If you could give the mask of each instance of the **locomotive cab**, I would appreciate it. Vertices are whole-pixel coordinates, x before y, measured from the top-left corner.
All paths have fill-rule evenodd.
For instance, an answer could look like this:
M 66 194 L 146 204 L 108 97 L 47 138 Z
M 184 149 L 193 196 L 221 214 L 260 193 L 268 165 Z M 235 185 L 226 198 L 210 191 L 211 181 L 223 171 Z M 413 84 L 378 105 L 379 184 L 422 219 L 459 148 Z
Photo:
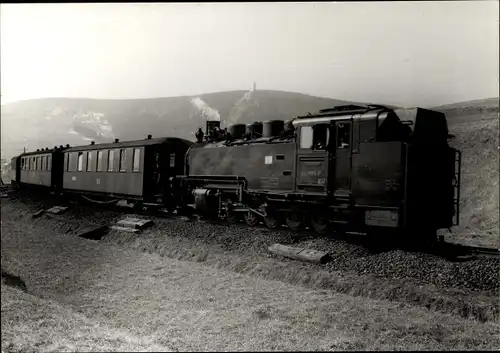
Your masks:
M 433 237 L 437 229 L 458 225 L 459 153 L 447 145 L 448 132 L 444 114 L 419 108 L 394 111 L 394 110 L 376 106 L 371 109 L 362 110 L 342 114 L 342 109 L 325 111 L 313 116 L 302 117 L 294 121 L 298 134 L 296 191 L 318 198 L 327 197 L 326 207 L 318 207 L 311 216 L 313 226 L 319 229 L 325 229 L 328 222 L 348 223 L 359 231 L 382 231 L 392 233 L 403 228 L 408 233 L 418 233 L 418 237 L 426 236 Z M 346 212 L 338 212 L 340 208 L 350 209 Z

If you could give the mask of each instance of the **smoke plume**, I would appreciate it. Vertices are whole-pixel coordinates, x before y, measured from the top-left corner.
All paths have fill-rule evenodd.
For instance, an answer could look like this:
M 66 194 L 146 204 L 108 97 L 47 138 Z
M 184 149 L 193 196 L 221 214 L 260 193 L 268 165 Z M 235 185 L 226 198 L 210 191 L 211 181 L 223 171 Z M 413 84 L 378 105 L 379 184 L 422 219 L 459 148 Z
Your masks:
M 202 115 L 206 120 L 215 121 L 220 121 L 220 114 L 216 109 L 212 108 L 205 102 L 198 97 L 191 99 L 191 103 L 200 111 Z
M 253 106 L 257 106 L 258 104 L 254 98 L 254 93 L 256 89 L 255 82 L 253 88 L 244 94 L 242 98 L 240 98 L 232 109 L 231 109 L 227 123 L 228 125 L 233 124 L 239 121 L 245 112 L 246 112 Z

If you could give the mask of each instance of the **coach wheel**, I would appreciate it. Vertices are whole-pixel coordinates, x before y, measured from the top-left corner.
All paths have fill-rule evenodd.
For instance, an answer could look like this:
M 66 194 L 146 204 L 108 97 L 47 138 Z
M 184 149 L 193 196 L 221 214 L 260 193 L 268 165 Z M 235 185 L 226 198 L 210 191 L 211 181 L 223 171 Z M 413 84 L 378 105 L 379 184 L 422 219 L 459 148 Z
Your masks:
M 327 217 L 322 215 L 316 215 L 312 214 L 311 217 L 310 222 L 313 229 L 316 233 L 320 234 L 324 234 L 328 232 L 329 228 L 329 221 Z
M 294 230 L 292 231 L 297 231 L 303 228 L 304 223 L 303 220 L 303 215 L 298 212 L 287 212 L 286 215 L 286 223 L 289 229 Z
M 269 213 L 268 215 L 263 218 L 263 221 L 266 226 L 271 229 L 274 229 L 280 225 L 279 215 L 275 213 Z
M 259 220 L 255 214 L 252 212 L 250 211 L 244 214 L 244 220 L 246 224 L 250 226 L 254 226 L 258 224 Z

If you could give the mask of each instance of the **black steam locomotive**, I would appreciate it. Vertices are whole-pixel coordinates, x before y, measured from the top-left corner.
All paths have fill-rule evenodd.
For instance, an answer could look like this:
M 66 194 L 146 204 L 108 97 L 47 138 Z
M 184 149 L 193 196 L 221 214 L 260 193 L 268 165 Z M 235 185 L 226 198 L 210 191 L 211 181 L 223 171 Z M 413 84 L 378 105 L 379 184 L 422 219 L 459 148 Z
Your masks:
M 57 149 L 42 152 L 63 155 L 64 166 L 58 166 L 52 179 L 60 183 L 50 186 L 63 192 L 87 193 L 136 199 L 145 202 L 159 202 L 171 208 L 191 208 L 203 216 L 236 221 L 241 218 L 250 226 L 262 221 L 269 229 L 285 224 L 294 231 L 307 226 L 319 233 L 325 233 L 332 229 L 365 233 L 404 234 L 427 240 L 435 239 L 437 230 L 457 225 L 459 208 L 460 152 L 450 147 L 447 123 L 444 114 L 426 109 L 392 109 L 376 105 L 347 105 L 324 110 L 285 122 L 277 120 L 247 124 L 234 124 L 222 132 L 219 121 L 207 121 L 206 134 L 199 130 L 196 143 L 178 139 L 160 139 L 111 144 Z M 27 167 L 24 158 L 33 159 L 33 154 L 24 154 L 12 160 L 20 171 L 15 181 L 23 183 L 22 171 Z M 104 160 L 99 171 L 99 152 Z

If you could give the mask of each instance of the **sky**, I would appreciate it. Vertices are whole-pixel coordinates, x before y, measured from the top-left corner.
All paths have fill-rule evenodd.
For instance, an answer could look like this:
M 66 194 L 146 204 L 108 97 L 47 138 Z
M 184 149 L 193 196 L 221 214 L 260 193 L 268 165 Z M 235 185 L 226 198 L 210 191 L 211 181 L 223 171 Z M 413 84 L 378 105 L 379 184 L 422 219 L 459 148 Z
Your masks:
M 499 96 L 499 1 L 438 1 L 430 2 L 276 3 L 197 3 L 49 4 L 1 4 L 1 104 L 19 100 L 48 97 L 135 98 L 167 97 L 250 89 L 255 80 L 258 89 L 282 90 L 332 98 L 404 106 L 430 106 Z

